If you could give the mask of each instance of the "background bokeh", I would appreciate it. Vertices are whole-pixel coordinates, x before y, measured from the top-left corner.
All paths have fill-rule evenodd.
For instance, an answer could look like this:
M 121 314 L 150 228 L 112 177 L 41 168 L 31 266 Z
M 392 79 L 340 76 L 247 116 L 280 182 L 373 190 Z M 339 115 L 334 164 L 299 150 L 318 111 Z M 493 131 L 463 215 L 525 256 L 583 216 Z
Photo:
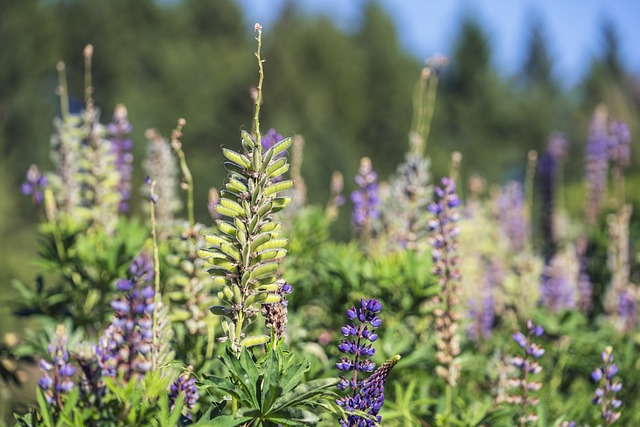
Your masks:
M 237 145 L 240 128 L 249 128 L 252 106 L 249 94 L 257 79 L 254 61 L 253 21 L 264 18 L 266 69 L 263 126 L 276 128 L 282 135 L 301 134 L 306 140 L 303 170 L 311 203 L 326 203 L 332 171 L 343 171 L 348 192 L 361 156 L 370 156 L 382 179 L 392 172 L 406 151 L 412 111 L 411 93 L 427 56 L 442 51 L 451 61 L 443 71 L 427 153 L 432 157 L 434 177 L 446 173 L 451 150 L 463 152 L 462 177 L 478 171 L 489 183 L 522 177 L 528 149 L 542 149 L 552 131 L 564 132 L 570 143 L 565 179 L 570 183 L 580 181 L 589 118 L 597 104 L 606 103 L 611 117 L 627 121 L 634 136 L 639 132 L 640 96 L 638 27 L 631 24 L 639 9 L 633 1 L 603 2 L 442 2 L 448 6 L 416 1 L 334 1 L 184 0 L 180 1 L 126 0 L 0 1 L 0 271 L 0 298 L 10 297 L 12 278 L 31 280 L 35 272 L 30 257 L 36 246 L 36 216 L 29 200 L 18 189 L 31 162 L 50 170 L 49 139 L 58 110 L 56 62 L 66 62 L 73 109 L 81 109 L 83 93 L 83 47 L 90 42 L 95 48 L 93 72 L 96 104 L 102 108 L 103 121 L 108 121 L 117 102 L 126 104 L 133 124 L 136 164 L 144 156 L 144 131 L 152 126 L 167 136 L 179 117 L 186 117 L 184 148 L 195 177 L 198 218 L 206 218 L 207 189 L 223 182 L 220 147 Z M 350 236 L 348 209 L 333 230 L 337 238 Z M 14 326 L 7 310 L 2 310 L 3 330 Z M 639 159 L 635 154 L 629 178 L 633 182 Z M 143 180 L 139 167 L 134 182 Z

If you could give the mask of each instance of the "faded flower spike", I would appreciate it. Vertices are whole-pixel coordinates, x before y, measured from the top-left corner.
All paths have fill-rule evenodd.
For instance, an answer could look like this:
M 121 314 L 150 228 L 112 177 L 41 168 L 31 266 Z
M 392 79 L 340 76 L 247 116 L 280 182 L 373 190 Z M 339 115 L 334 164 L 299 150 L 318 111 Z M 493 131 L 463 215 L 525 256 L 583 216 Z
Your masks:
M 539 337 L 545 332 L 541 325 L 535 325 L 532 320 L 528 320 L 527 325 L 527 335 L 519 331 L 515 332 L 513 336 L 514 341 L 524 350 L 524 356 L 517 355 L 511 359 L 511 364 L 518 369 L 519 374 L 516 378 L 512 378 L 509 383 L 512 388 L 516 389 L 513 395 L 507 397 L 507 402 L 511 404 L 520 406 L 519 426 L 523 427 L 534 424 L 539 417 L 531 410 L 539 403 L 539 399 L 530 395 L 542 387 L 542 383 L 531 380 L 531 376 L 541 372 L 542 368 L 537 361 L 546 351 L 532 340 L 535 337 Z
M 592 380 L 598 384 L 593 401 L 595 405 L 601 406 L 602 410 L 601 415 L 605 427 L 610 425 L 620 418 L 621 412 L 615 410 L 619 409 L 622 403 L 616 396 L 618 392 L 622 389 L 622 383 L 618 381 L 613 381 L 613 377 L 618 373 L 618 366 L 613 362 L 613 350 L 609 345 L 601 354 L 603 365 L 592 372 Z
M 43 190 L 47 185 L 47 179 L 40 171 L 36 164 L 31 164 L 26 173 L 25 181 L 21 184 L 21 193 L 26 196 L 30 196 L 34 204 L 37 205 L 41 204 L 43 200 Z
M 75 373 L 75 368 L 68 364 L 69 354 L 66 348 L 67 342 L 67 331 L 63 325 L 58 325 L 52 341 L 48 347 L 48 351 L 50 358 L 48 361 L 43 359 L 40 362 L 40 368 L 44 372 L 38 383 L 39 387 L 41 388 L 48 403 L 54 405 L 59 409 L 63 409 L 62 394 L 73 390 L 74 384 L 71 378 Z
M 132 130 L 132 126 L 128 119 L 128 112 L 126 107 L 122 104 L 118 104 L 115 108 L 112 122 L 107 127 L 107 131 L 112 144 L 112 148 L 115 154 L 115 165 L 120 175 L 120 179 L 118 185 L 118 190 L 120 194 L 120 204 L 119 208 L 120 212 L 127 212 L 129 208 L 129 201 L 131 194 L 131 181 L 133 169 L 133 154 L 131 153 L 133 145 L 132 140 L 127 136 Z

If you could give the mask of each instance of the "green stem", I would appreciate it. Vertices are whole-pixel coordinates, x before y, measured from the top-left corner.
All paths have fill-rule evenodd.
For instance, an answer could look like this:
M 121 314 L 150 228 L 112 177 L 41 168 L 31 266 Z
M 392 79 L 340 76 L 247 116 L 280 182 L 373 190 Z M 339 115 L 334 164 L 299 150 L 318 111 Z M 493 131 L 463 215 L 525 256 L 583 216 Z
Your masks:
M 536 170 L 537 160 L 537 152 L 534 150 L 530 150 L 528 154 L 527 164 L 524 188 L 527 213 L 529 216 L 529 218 L 533 218 L 533 211 L 534 183 Z M 530 250 L 533 236 L 532 237 L 527 244 Z
M 445 387 L 445 426 L 449 426 L 450 424 L 450 419 L 452 411 L 452 388 L 451 384 L 447 382 L 446 386 Z
M 155 195 L 154 191 L 156 182 L 152 181 L 150 185 L 150 197 L 149 204 L 151 220 L 151 228 L 154 264 L 154 280 L 155 288 L 153 313 L 152 348 L 156 348 L 157 336 L 158 320 L 157 320 L 160 301 L 159 299 L 160 295 L 160 278 L 159 255 L 157 240 L 157 225 L 155 215 Z M 157 363 L 155 352 L 154 352 L 152 363 L 154 369 Z
M 66 78 L 65 65 L 63 61 L 59 61 L 57 64 L 58 76 L 59 83 L 58 88 L 58 93 L 60 97 L 61 115 L 63 123 L 67 118 L 69 114 L 69 105 L 67 83 Z
M 171 145 L 178 157 L 180 162 L 180 165 L 184 180 L 186 184 L 187 196 L 187 210 L 190 229 L 193 229 L 195 225 L 194 206 L 194 192 L 193 177 L 186 162 L 186 157 L 184 153 L 180 139 L 182 135 L 182 128 L 186 123 L 185 119 L 182 118 L 178 120 L 178 126 L 172 131 Z
M 436 72 L 432 72 L 429 79 L 430 83 L 427 88 L 427 93 L 426 108 L 424 120 L 424 128 L 422 131 L 421 137 L 423 138 L 423 150 L 427 149 L 426 148 L 428 139 L 430 132 L 432 120 L 435 108 L 435 104 L 437 91 L 438 81 L 438 77 Z
M 259 116 L 260 108 L 262 101 L 262 91 L 264 75 L 263 63 L 264 61 L 261 57 L 262 35 L 262 28 L 260 24 L 256 22 L 255 26 L 255 30 L 257 33 L 256 42 L 257 40 L 257 50 L 255 55 L 258 61 L 259 75 L 259 81 L 256 90 L 254 116 L 253 120 L 254 122 L 254 129 L 256 146 L 260 153 L 262 152 Z

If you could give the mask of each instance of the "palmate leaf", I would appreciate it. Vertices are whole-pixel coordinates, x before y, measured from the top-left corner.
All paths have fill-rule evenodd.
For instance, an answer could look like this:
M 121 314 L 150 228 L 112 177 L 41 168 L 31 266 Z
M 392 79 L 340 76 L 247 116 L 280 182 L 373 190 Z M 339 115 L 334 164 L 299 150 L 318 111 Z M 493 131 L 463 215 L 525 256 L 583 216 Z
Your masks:
M 327 389 L 333 387 L 339 382 L 339 378 L 324 378 L 310 381 L 299 385 L 289 392 L 277 400 L 271 409 L 271 412 L 281 411 L 281 410 L 298 406 L 313 405 L 318 398 L 327 395 Z

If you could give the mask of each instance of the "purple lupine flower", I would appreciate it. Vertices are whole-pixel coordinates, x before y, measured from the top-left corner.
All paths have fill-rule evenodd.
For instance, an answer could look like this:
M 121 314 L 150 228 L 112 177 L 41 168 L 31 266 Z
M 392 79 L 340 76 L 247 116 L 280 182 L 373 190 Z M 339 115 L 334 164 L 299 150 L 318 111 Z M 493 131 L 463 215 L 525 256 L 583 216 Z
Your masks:
M 505 236 L 508 238 L 510 249 L 515 253 L 523 251 L 529 243 L 531 235 L 531 225 L 529 221 L 523 188 L 522 184 L 516 181 L 509 181 L 503 188 L 497 200 L 498 216 L 500 226 Z
M 613 377 L 617 374 L 618 370 L 617 366 L 613 361 L 613 347 L 607 346 L 601 355 L 603 365 L 592 372 L 592 379 L 597 385 L 593 402 L 596 405 L 601 406 L 602 410 L 601 415 L 605 427 L 614 423 L 620 417 L 621 412 L 616 410 L 621 406 L 622 402 L 618 399 L 616 395 L 622 388 L 622 383 L 618 381 L 613 381 Z
M 539 399 L 530 395 L 542 387 L 542 383 L 532 380 L 531 376 L 540 373 L 542 369 L 537 360 L 544 354 L 545 350 L 533 341 L 533 337 L 539 337 L 545 332 L 541 325 L 535 325 L 532 320 L 528 320 L 527 325 L 527 335 L 519 331 L 513 334 L 513 338 L 520 348 L 524 349 L 524 356 L 519 355 L 512 358 L 511 363 L 518 371 L 517 377 L 510 379 L 509 383 L 512 388 L 517 389 L 517 392 L 507 398 L 508 403 L 521 406 L 519 421 L 521 426 L 529 425 L 535 423 L 538 417 L 535 413 L 529 410 L 536 406 L 539 402 Z
M 30 196 L 35 205 L 39 205 L 43 200 L 43 190 L 47 185 L 47 179 L 40 171 L 36 164 L 31 164 L 26 173 L 25 180 L 21 186 L 21 193 L 26 196 Z
M 132 153 L 133 141 L 126 136 L 132 131 L 132 126 L 128 119 L 128 112 L 126 107 L 122 104 L 118 104 L 115 108 L 113 120 L 107 127 L 107 131 L 109 135 L 116 158 L 115 162 L 120 178 L 117 188 L 120 195 L 120 200 L 119 211 L 122 213 L 127 212 L 129 208 L 128 202 L 131 194 L 131 180 L 133 169 L 133 157 Z
M 341 371 L 354 371 L 352 380 L 349 383 L 344 377 L 337 387 L 344 390 L 348 384 L 354 391 L 358 389 L 357 372 L 372 372 L 375 368 L 375 363 L 368 359 L 376 352 L 371 343 L 377 339 L 377 335 L 374 331 L 382 324 L 378 315 L 383 306 L 375 299 L 368 300 L 362 299 L 358 308 L 354 306 L 347 311 L 347 318 L 354 323 L 348 323 L 340 330 L 346 338 L 342 340 L 338 346 L 338 349 L 345 354 L 336 365 L 336 368 Z
M 613 121 L 610 126 L 610 135 L 608 147 L 608 155 L 609 159 L 615 166 L 621 170 L 625 167 L 629 166 L 631 159 L 631 153 L 630 149 L 631 143 L 631 134 L 627 125 L 627 124 L 621 121 Z
M 153 266 L 148 255 L 144 253 L 134 259 L 129 270 L 132 277 L 128 279 L 121 279 L 117 282 L 116 287 L 120 294 L 115 296 L 111 306 L 115 312 L 110 325 L 100 339 L 95 349 L 103 376 L 116 376 L 120 371 L 124 371 L 124 379 L 129 380 L 132 376 L 146 373 L 152 366 L 146 355 L 151 351 L 152 333 L 152 318 L 155 292 L 151 284 L 153 276 Z
M 439 278 L 440 294 L 433 299 L 441 305 L 434 310 L 437 353 L 436 357 L 441 364 L 436 369 L 437 375 L 443 378 L 451 385 L 455 385 L 460 372 L 459 362 L 455 358 L 460 352 L 459 336 L 455 333 L 459 316 L 453 311 L 459 302 L 458 289 L 458 284 L 461 278 L 458 265 L 457 237 L 459 233 L 457 223 L 459 216 L 458 208 L 461 202 L 456 192 L 456 186 L 454 180 L 444 177 L 441 182 L 443 187 L 435 187 L 434 192 L 438 201 L 430 204 L 428 209 L 434 216 L 428 223 L 428 229 L 432 234 L 429 240 L 432 247 L 433 273 Z
M 585 313 L 592 309 L 592 300 L 593 286 L 587 271 L 588 262 L 587 251 L 587 240 L 581 237 L 576 244 L 576 256 L 579 261 L 579 269 L 577 287 L 577 292 L 578 296 L 577 301 L 577 307 Z
M 355 181 L 359 188 L 351 193 L 351 199 L 354 205 L 352 220 L 356 233 L 366 238 L 370 237 L 373 226 L 373 221 L 377 220 L 380 216 L 380 205 L 381 201 L 379 196 L 377 178 L 377 174 L 373 171 L 371 160 L 367 157 L 363 157 L 360 162 L 360 166 Z
M 561 134 L 555 133 L 549 137 L 546 149 L 539 159 L 537 166 L 537 177 L 541 194 L 541 229 L 544 242 L 544 252 L 545 260 L 547 261 L 555 254 L 557 236 L 554 227 L 554 208 L 555 194 L 558 183 L 557 181 L 561 163 L 566 154 L 567 146 L 567 142 Z
M 479 296 L 474 296 L 468 299 L 468 316 L 470 323 L 467 329 L 467 334 L 471 340 L 476 341 L 485 338 L 491 337 L 494 320 L 494 287 L 501 282 L 503 273 L 496 261 L 490 263 L 488 270 L 485 272 L 484 279 L 479 290 Z
M 384 403 L 384 386 L 391 370 L 401 358 L 397 355 L 384 362 L 370 377 L 365 380 L 361 381 L 361 387 L 359 393 L 345 396 L 337 401 L 338 405 L 344 408 L 347 413 L 346 418 L 340 420 L 340 425 L 344 427 L 376 426 L 380 425 L 382 417 L 378 415 Z M 366 418 L 353 413 L 356 409 L 367 414 Z
M 48 353 L 50 357 L 49 361 L 42 359 L 40 362 L 40 368 L 44 372 L 38 383 L 39 387 L 43 390 L 45 397 L 48 403 L 55 406 L 59 409 L 63 409 L 62 394 L 73 390 L 74 384 L 71 378 L 75 373 L 75 368 L 68 363 L 69 354 L 66 348 L 67 344 L 67 331 L 63 325 L 58 325 L 52 341 L 48 347 Z
M 194 408 L 199 398 L 199 391 L 196 385 L 196 377 L 190 377 L 191 370 L 187 369 L 171 384 L 169 392 L 169 401 L 171 410 L 173 410 L 176 401 L 180 394 L 184 393 L 185 397 L 184 402 L 184 406 L 189 411 Z M 186 416 L 190 419 L 189 415 Z
M 587 223 L 591 225 L 595 224 L 597 219 L 605 197 L 608 163 L 608 154 L 610 137 L 607 132 L 607 115 L 605 109 L 597 108 L 592 118 L 586 149 L 586 154 L 585 175 L 587 191 L 587 196 L 586 215 Z
M 629 285 L 620 292 L 618 304 L 618 317 L 620 320 L 620 324 L 619 329 L 623 332 L 635 331 L 638 321 L 638 303 L 637 290 L 631 285 Z
M 343 390 L 349 388 L 353 391 L 336 401 L 339 406 L 343 407 L 347 414 L 346 418 L 340 420 L 340 425 L 345 427 L 360 426 L 374 426 L 379 424 L 381 418 L 378 414 L 384 402 L 384 384 L 391 369 L 401 357 L 397 356 L 387 361 L 381 366 L 367 379 L 358 380 L 358 372 L 373 372 L 375 368 L 375 363 L 368 359 L 376 353 L 371 344 L 379 338 L 375 330 L 380 326 L 381 321 L 378 315 L 383 307 L 377 299 L 361 299 L 359 307 L 353 306 L 346 311 L 348 322 L 341 328 L 341 332 L 345 337 L 339 344 L 338 349 L 345 354 L 336 365 L 337 369 L 344 372 L 353 371 L 352 378 L 341 377 L 341 381 L 337 385 L 338 389 Z M 353 413 L 359 411 L 366 413 L 366 417 Z
M 261 140 L 261 144 L 264 152 L 275 145 L 279 142 L 283 140 L 283 135 L 279 134 L 273 127 L 267 131 L 267 133 L 262 136 Z M 280 156 L 284 156 L 286 152 L 283 152 L 278 155 Z
M 560 252 L 554 256 L 544 268 L 541 278 L 540 291 L 542 303 L 554 314 L 564 309 L 569 310 L 576 308 L 577 298 L 576 280 L 578 276 L 579 265 L 574 265 L 577 261 L 573 255 L 567 252 Z

